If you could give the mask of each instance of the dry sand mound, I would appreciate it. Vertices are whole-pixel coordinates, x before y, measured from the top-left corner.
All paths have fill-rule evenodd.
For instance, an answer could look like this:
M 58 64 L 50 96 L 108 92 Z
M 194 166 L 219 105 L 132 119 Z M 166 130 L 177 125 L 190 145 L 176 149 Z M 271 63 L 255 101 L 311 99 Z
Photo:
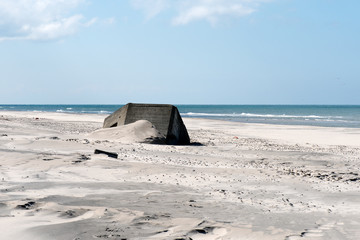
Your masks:
M 164 136 L 156 129 L 152 123 L 146 120 L 140 120 L 133 123 L 125 125 L 112 128 L 106 128 L 97 130 L 89 134 L 88 138 L 95 140 L 105 140 L 118 142 L 125 143 L 144 142 L 155 143 L 160 143 L 165 142 Z

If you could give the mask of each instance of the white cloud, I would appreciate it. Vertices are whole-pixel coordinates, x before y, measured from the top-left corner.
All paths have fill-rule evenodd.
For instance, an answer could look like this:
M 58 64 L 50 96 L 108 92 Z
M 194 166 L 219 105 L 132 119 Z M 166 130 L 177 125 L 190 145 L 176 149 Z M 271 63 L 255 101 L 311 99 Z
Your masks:
M 217 22 L 220 17 L 227 16 L 243 16 L 248 15 L 254 12 L 255 8 L 246 4 L 242 3 L 243 1 L 220 1 L 210 0 L 206 1 L 204 0 L 190 6 L 185 7 L 180 11 L 178 16 L 172 20 L 175 25 L 182 24 L 186 24 L 192 21 L 199 20 L 203 19 L 213 23 Z
M 111 18 L 104 19 L 103 22 L 104 24 L 109 25 L 114 24 L 116 21 L 115 17 L 111 17 Z
M 199 20 L 205 20 L 213 24 L 223 17 L 229 16 L 232 17 L 240 17 L 249 15 L 256 11 L 262 2 L 271 1 L 269 0 L 132 0 L 132 2 L 136 8 L 141 9 L 145 12 L 148 18 L 153 17 L 165 10 L 168 9 L 174 10 L 178 14 L 172 19 L 172 23 L 176 25 L 182 25 Z
M 61 38 L 62 37 L 73 34 L 78 31 L 79 28 L 89 26 L 97 20 L 95 19 L 86 22 L 81 14 L 74 14 L 73 11 L 81 4 L 85 3 L 86 0 L 0 0 L 0 40 L 28 39 L 33 40 L 44 40 Z
M 131 0 L 131 2 L 135 8 L 139 9 L 144 10 L 145 14 L 148 19 L 153 17 L 157 15 L 164 10 L 171 6 L 171 3 L 177 1 L 175 0 Z

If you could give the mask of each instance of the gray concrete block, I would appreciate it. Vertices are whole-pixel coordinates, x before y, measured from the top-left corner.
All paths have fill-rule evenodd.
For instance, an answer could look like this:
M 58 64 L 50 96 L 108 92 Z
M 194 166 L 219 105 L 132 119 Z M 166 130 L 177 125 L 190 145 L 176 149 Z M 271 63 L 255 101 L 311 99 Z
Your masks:
M 128 104 L 119 109 L 105 119 L 104 122 L 103 127 L 106 128 L 114 127 L 129 124 L 135 122 L 139 120 L 147 120 L 151 122 L 156 128 L 162 134 L 166 137 L 166 143 L 173 145 L 183 145 L 190 144 L 190 139 L 186 128 L 183 122 L 179 112 L 177 108 L 173 105 L 159 104 L 142 104 L 128 103 Z

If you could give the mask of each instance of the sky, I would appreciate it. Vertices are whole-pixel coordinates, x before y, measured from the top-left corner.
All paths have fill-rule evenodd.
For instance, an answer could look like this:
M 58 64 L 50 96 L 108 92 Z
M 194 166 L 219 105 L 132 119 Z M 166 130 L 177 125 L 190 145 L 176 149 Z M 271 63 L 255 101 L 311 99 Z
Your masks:
M 360 5 L 359 0 L 139 0 L 0 0 L 0 104 L 124 104 L 129 102 L 181 104 L 360 104 Z

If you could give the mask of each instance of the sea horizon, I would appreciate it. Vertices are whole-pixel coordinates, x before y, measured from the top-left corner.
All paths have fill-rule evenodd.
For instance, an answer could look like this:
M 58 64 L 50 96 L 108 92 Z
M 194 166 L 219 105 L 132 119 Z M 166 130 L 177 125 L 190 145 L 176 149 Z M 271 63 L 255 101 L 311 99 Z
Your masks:
M 257 123 L 287 125 L 296 125 L 332 127 L 360 128 L 360 105 L 326 105 L 274 104 L 182 104 L 176 104 L 182 117 L 197 118 L 201 118 L 230 121 L 249 123 Z M 80 114 L 110 114 L 126 104 L 0 104 L 0 111 L 17 111 L 40 112 L 52 112 Z

